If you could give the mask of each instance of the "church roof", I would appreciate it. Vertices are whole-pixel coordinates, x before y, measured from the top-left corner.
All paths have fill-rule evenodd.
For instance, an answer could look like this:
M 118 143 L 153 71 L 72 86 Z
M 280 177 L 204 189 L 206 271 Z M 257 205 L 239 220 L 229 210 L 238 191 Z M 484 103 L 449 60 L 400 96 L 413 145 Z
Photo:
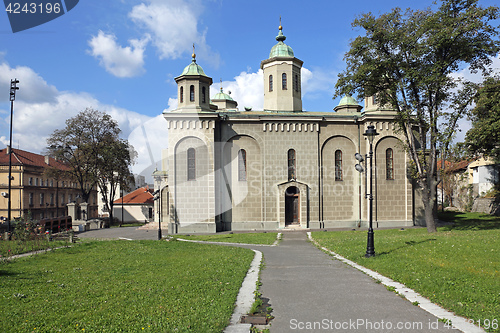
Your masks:
M 294 57 L 294 53 L 292 48 L 283 42 L 287 39 L 286 38 L 283 34 L 282 30 L 282 26 L 280 24 L 279 29 L 279 33 L 276 39 L 278 42 L 271 50 L 269 57 L 270 59 L 276 57 Z
M 181 76 L 184 75 L 198 75 L 207 76 L 204 72 L 203 68 L 199 65 L 196 62 L 196 56 L 194 52 L 192 55 L 192 62 L 187 66 L 186 66 L 181 74 Z
M 359 106 L 359 105 L 355 99 L 351 96 L 349 95 L 345 95 L 340 101 L 338 105 L 339 106 L 345 106 L 350 105 L 355 106 Z
M 227 100 L 234 101 L 232 97 L 229 95 L 223 92 L 223 88 L 221 86 L 220 91 L 221 92 L 217 93 L 213 98 L 212 96 L 212 100 Z

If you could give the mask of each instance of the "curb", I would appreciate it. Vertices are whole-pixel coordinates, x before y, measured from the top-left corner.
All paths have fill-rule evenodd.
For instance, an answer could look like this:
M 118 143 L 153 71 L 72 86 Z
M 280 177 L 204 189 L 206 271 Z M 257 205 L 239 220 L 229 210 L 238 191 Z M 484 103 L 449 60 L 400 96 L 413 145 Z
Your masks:
M 415 291 L 398 282 L 395 281 L 345 258 L 334 252 L 318 244 L 311 236 L 311 232 L 307 232 L 309 240 L 322 250 L 330 254 L 335 258 L 363 272 L 376 280 L 380 281 L 384 286 L 394 287 L 396 292 L 404 297 L 411 302 L 418 302 L 418 306 L 438 318 L 443 319 L 450 324 L 450 328 L 457 329 L 465 333 L 485 333 L 485 330 L 470 323 L 466 318 L 458 316 L 447 310 L 432 302 Z
M 262 252 L 252 249 L 255 253 L 254 259 L 251 263 L 250 267 L 239 291 L 236 301 L 235 308 L 230 320 L 230 323 L 223 332 L 226 333 L 249 333 L 253 324 L 240 323 L 241 316 L 247 314 L 250 310 L 255 300 L 254 293 L 256 291 L 262 259 Z

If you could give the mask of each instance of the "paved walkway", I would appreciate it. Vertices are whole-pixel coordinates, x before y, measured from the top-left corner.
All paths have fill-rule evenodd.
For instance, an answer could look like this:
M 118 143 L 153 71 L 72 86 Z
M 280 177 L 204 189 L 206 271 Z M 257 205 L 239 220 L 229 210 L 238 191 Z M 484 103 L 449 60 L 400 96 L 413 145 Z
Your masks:
M 281 244 L 276 247 L 258 248 L 264 255 L 265 267 L 261 274 L 261 290 L 263 297 L 269 298 L 275 318 L 272 322 L 270 333 L 309 332 L 460 332 L 445 327 L 437 318 L 385 288 L 382 284 L 377 284 L 374 279 L 319 250 L 307 240 L 306 232 L 284 232 Z
M 263 253 L 265 266 L 261 273 L 261 292 L 263 297 L 269 298 L 275 319 L 271 322 L 270 333 L 311 332 L 461 332 L 447 327 L 436 317 L 392 292 L 387 290 L 384 285 L 376 283 L 374 279 L 354 268 L 333 258 L 310 243 L 305 232 L 292 231 L 283 233 L 283 239 L 278 246 L 242 246 L 255 249 Z M 157 239 L 157 232 L 141 230 L 128 227 L 96 230 L 80 233 L 78 237 L 141 239 Z

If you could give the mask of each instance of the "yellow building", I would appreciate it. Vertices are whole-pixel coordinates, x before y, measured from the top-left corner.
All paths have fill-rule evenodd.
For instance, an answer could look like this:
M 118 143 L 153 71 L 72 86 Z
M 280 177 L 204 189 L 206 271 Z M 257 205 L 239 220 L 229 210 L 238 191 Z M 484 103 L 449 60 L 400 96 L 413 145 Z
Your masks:
M 66 178 L 62 179 L 56 179 L 48 175 L 47 171 L 52 168 L 65 171 L 68 167 L 52 158 L 18 149 L 12 149 L 11 190 L 11 216 L 13 220 L 29 213 L 34 220 L 68 215 L 67 204 L 79 200 L 79 192 L 78 184 Z M 0 150 L 0 216 L 6 219 L 8 215 L 8 185 L 9 163 L 9 148 Z M 89 200 L 89 210 L 82 217 L 89 218 L 97 216 L 97 193 L 92 193 Z

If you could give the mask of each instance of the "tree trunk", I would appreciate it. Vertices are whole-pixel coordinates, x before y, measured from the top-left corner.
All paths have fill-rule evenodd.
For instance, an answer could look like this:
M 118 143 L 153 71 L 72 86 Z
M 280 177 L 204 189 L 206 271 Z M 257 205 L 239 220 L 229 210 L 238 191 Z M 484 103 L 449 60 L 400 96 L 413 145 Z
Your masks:
M 424 208 L 424 213 L 427 230 L 430 233 L 436 232 L 437 230 L 435 219 L 435 200 L 436 188 L 435 182 L 431 181 L 424 183 L 424 187 L 422 191 L 422 197 Z

